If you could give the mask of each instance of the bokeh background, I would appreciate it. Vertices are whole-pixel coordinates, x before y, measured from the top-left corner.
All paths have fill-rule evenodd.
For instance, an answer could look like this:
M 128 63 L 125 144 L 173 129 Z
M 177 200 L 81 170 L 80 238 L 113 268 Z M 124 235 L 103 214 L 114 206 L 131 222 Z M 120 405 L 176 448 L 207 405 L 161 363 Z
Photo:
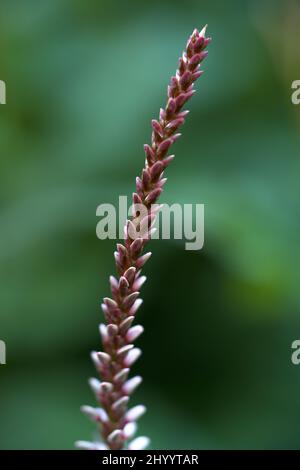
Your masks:
M 95 404 L 86 379 L 96 374 L 88 356 L 91 349 L 100 348 L 97 327 L 102 318 L 99 306 L 101 297 L 108 294 L 108 277 L 112 272 L 114 242 L 96 239 L 96 207 L 103 202 L 116 203 L 119 194 L 130 195 L 144 159 L 142 144 L 150 139 L 150 120 L 165 101 L 166 86 L 190 32 L 208 22 L 213 41 L 184 132 L 175 149 L 177 157 L 168 171 L 169 180 L 161 202 L 205 203 L 205 246 L 201 252 L 184 251 L 184 241 L 153 240 L 153 256 L 145 270 L 149 280 L 143 289 L 144 304 L 138 315 L 146 330 L 138 343 L 144 352 L 134 369 L 145 379 L 133 401 L 147 404 L 148 412 L 140 422 L 140 431 L 152 437 L 151 449 L 300 448 L 300 368 L 291 364 L 291 342 L 300 338 L 299 245 L 299 160 L 300 108 L 291 104 L 291 82 L 300 78 L 300 2 L 289 0 L 166 1 L 58 0 L 0 1 L 0 78 L 7 83 L 7 105 L 0 107 L 0 227 L 0 338 L 7 342 L 7 365 L 0 367 L 0 448 L 5 449 L 72 449 L 75 439 L 90 439 L 95 427 L 78 411 L 81 404 Z

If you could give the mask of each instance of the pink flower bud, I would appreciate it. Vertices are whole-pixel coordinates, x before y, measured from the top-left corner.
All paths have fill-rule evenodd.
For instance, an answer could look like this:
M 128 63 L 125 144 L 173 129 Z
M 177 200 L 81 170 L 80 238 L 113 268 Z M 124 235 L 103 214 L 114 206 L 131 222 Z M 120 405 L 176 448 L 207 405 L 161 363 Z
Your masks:
M 91 354 L 91 358 L 96 368 L 99 370 L 101 366 L 101 363 L 99 359 L 96 351 L 92 351 Z
M 138 177 L 136 177 L 136 189 L 138 194 L 141 194 L 143 189 L 143 187 L 142 180 Z
M 104 444 L 100 442 L 92 442 L 80 440 L 75 442 L 75 447 L 82 450 L 109 450 L 109 448 Z
M 103 342 L 105 343 L 107 341 L 108 337 L 107 329 L 106 325 L 102 324 L 100 324 L 99 327 L 99 331 Z
M 139 258 L 138 259 L 136 262 L 136 266 L 139 268 L 141 268 L 148 260 L 151 256 L 152 254 L 153 253 L 149 252 Z
M 91 419 L 96 422 L 106 422 L 108 421 L 108 417 L 106 412 L 102 409 L 100 408 L 96 408 L 89 406 L 85 405 L 80 408 L 83 413 L 85 414 Z
M 113 311 L 118 308 L 118 304 L 112 299 L 107 297 L 103 299 L 104 302 L 109 311 Z
M 143 301 L 142 299 L 137 299 L 134 303 L 130 310 L 129 309 L 129 314 L 131 315 L 135 315 L 140 306 L 142 305 Z
M 133 202 L 136 206 L 137 204 L 142 205 L 143 203 L 141 198 L 137 193 L 133 193 L 133 198 L 132 196 Z
M 142 377 L 138 376 L 134 377 L 125 382 L 122 388 L 123 392 L 127 395 L 131 395 L 137 387 L 141 384 L 142 380 Z
M 150 174 L 151 172 L 151 178 L 154 183 L 157 179 L 158 179 L 164 168 L 164 166 L 161 161 L 157 161 L 151 168 Z M 168 125 L 167 127 L 169 128 Z
M 111 358 L 110 355 L 104 352 L 97 352 L 97 355 L 99 360 L 102 365 L 107 365 L 111 362 Z
M 144 329 L 141 325 L 135 325 L 128 330 L 126 336 L 126 340 L 131 343 L 132 342 L 133 342 L 143 333 Z
M 126 381 L 127 378 L 130 371 L 130 369 L 128 368 L 124 368 L 114 376 L 114 382 L 118 384 L 120 384 Z
M 169 148 L 172 143 L 173 142 L 169 139 L 166 139 L 158 146 L 157 153 L 158 158 L 162 159 L 166 154 Z M 178 99 L 178 97 L 176 100 L 176 104 Z M 179 97 L 181 96 L 183 95 L 179 95 Z
M 165 168 L 172 162 L 175 157 L 175 155 L 169 155 L 171 156 L 165 157 L 162 161 L 162 162 Z
M 131 256 L 135 258 L 138 257 L 142 249 L 143 245 L 143 239 L 141 238 L 136 238 L 133 242 L 130 247 Z
M 119 327 L 119 331 L 121 335 L 124 335 L 130 327 L 134 319 L 134 316 L 129 316 L 120 323 Z
M 159 122 L 158 121 L 153 119 L 151 122 L 153 130 L 159 135 L 159 137 L 163 138 L 164 132 L 163 134 L 163 130 Z
M 117 444 L 122 442 L 122 431 L 118 429 L 117 429 L 113 431 L 112 431 L 107 438 L 108 442 L 112 444 Z
M 159 116 L 161 120 L 165 120 L 166 116 L 166 113 L 164 109 L 162 108 L 160 108 Z
M 167 178 L 163 178 L 157 182 L 157 186 L 160 188 L 162 188 L 167 181 Z
M 113 403 L 112 408 L 112 410 L 116 413 L 120 413 L 124 410 L 126 406 L 129 401 L 129 397 L 128 396 L 124 396 L 122 397 Z
M 128 449 L 131 450 L 144 450 L 150 444 L 150 440 L 148 437 L 144 436 L 140 436 L 132 441 L 128 446 Z
M 115 337 L 118 333 L 118 329 L 117 325 L 113 324 L 108 324 L 107 327 L 107 333 L 110 338 L 111 338 Z
M 124 426 L 123 431 L 124 438 L 127 440 L 132 438 L 136 432 L 137 428 L 137 426 L 135 422 L 129 422 Z
M 134 292 L 128 295 L 128 296 L 124 298 L 123 303 L 123 308 L 126 312 L 131 307 L 139 295 L 139 292 Z
M 127 293 L 129 286 L 128 280 L 127 280 L 125 276 L 121 276 L 119 280 L 119 292 L 122 297 L 124 297 Z
M 142 276 L 138 278 L 134 281 L 133 288 L 134 292 L 136 290 L 140 290 L 140 289 L 145 282 L 147 278 L 145 277 L 147 276 Z
M 95 394 L 96 396 L 100 393 L 100 389 L 101 383 L 98 379 L 94 378 L 90 378 L 89 380 L 89 384 L 91 388 Z
M 142 353 L 142 351 L 138 348 L 133 348 L 133 349 L 129 351 L 124 360 L 124 366 L 126 367 L 130 367 L 135 363 Z
M 183 75 L 184 71 L 185 73 L 186 67 L 186 63 L 183 58 L 184 57 L 180 57 L 179 60 L 179 64 L 178 68 L 180 76 L 181 75 Z
M 144 150 L 146 155 L 146 158 L 149 164 L 152 164 L 155 160 L 155 154 L 153 150 L 149 145 L 145 144 L 144 146 Z
M 186 71 L 182 76 L 180 81 L 182 89 L 187 89 L 188 87 L 191 83 L 191 79 L 192 75 L 190 71 Z
M 127 344 L 129 345 L 126 345 L 117 350 L 117 355 L 119 359 L 121 359 L 125 357 L 128 353 L 129 351 L 133 349 L 134 346 L 131 344 Z
M 146 411 L 146 407 L 143 405 L 138 405 L 132 408 L 126 413 L 125 418 L 126 421 L 131 422 L 137 421 Z
M 201 36 L 195 41 L 194 46 L 194 51 L 195 53 L 199 53 L 202 49 L 203 48 L 205 39 L 204 36 Z
M 198 65 L 200 63 L 201 59 L 201 54 L 199 53 L 197 54 L 195 54 L 189 61 L 189 65 L 188 63 L 189 70 L 193 71 Z
M 100 387 L 100 393 L 105 394 L 109 394 L 113 389 L 113 385 L 109 382 L 101 382 Z
M 157 187 L 150 192 L 145 199 L 145 203 L 149 205 L 153 204 L 158 198 L 160 195 L 162 191 L 161 188 L 159 188 Z
M 167 116 L 171 116 L 175 113 L 176 109 L 176 103 L 174 99 L 172 98 L 171 97 L 168 101 L 166 109 L 167 115 Z
M 149 188 L 151 181 L 151 177 L 148 171 L 149 170 L 143 169 L 142 176 L 142 181 L 143 189 L 146 190 Z
M 204 72 L 203 70 L 199 70 L 199 71 L 193 73 L 192 78 L 193 81 L 197 80 Z
M 134 280 L 136 271 L 136 269 L 135 267 L 131 267 L 129 268 L 125 271 L 124 276 L 128 281 L 130 285 L 131 285 Z
M 182 117 L 169 122 L 167 126 L 166 127 L 168 130 L 173 132 L 178 129 L 179 125 L 180 127 L 184 122 L 184 118 Z M 162 162 L 157 162 L 160 163 Z

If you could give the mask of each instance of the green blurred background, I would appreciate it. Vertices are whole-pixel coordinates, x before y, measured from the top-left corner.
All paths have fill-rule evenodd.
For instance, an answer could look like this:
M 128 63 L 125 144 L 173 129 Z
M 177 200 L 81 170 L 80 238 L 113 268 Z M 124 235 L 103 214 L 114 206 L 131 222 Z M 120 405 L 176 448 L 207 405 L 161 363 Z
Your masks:
M 7 83 L 7 105 L 0 107 L 0 145 L 1 153 L 0 194 L 0 338 L 7 342 L 7 365 L 0 367 L 0 448 L 5 449 L 73 448 L 74 440 L 90 438 L 95 428 L 79 411 L 80 404 L 95 404 L 86 379 L 96 374 L 88 356 L 91 349 L 100 348 L 97 327 L 102 318 L 99 306 L 101 297 L 108 294 L 108 276 L 112 273 L 114 241 L 99 241 L 95 234 L 97 206 L 104 202 L 116 203 L 120 193 L 130 195 L 144 159 L 142 145 L 150 139 L 150 120 L 165 101 L 166 86 L 190 32 L 208 23 L 213 40 L 196 95 L 190 105 L 191 113 L 175 150 L 177 157 L 168 171 L 169 180 L 161 202 L 205 203 L 205 247 L 201 252 L 184 251 L 184 241 L 153 240 L 153 257 L 145 269 L 148 281 L 143 289 L 144 304 L 138 315 L 146 330 L 138 344 L 144 351 L 134 370 L 145 378 L 133 401 L 146 404 L 149 412 L 140 420 L 140 431 L 152 437 L 151 448 L 183 449 L 246 448 L 300 448 L 300 368 L 291 364 L 291 342 L 300 337 L 299 246 L 299 161 L 300 107 L 291 105 L 291 82 L 300 78 L 300 2 L 289 0 L 166 1 L 58 0 L 0 1 L 0 78 Z

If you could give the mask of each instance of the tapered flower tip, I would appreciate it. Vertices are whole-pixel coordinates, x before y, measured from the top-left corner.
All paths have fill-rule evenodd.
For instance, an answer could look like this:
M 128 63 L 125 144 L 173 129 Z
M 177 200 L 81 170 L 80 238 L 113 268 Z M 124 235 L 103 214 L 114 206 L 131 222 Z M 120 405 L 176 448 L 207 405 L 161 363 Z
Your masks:
M 142 353 L 141 349 L 139 348 L 134 348 L 130 350 L 129 351 L 124 359 L 124 363 L 125 367 L 130 367 L 135 363 Z
M 135 267 L 131 267 L 129 268 L 125 271 L 124 275 L 128 281 L 130 285 L 132 283 L 135 277 L 136 269 Z
M 137 299 L 134 303 L 129 312 L 131 316 L 132 315 L 136 315 L 135 314 L 141 305 L 142 305 L 143 301 L 142 299 Z
M 94 392 L 96 394 L 98 394 L 100 391 L 101 387 L 101 383 L 98 379 L 94 378 L 90 378 L 89 380 L 89 384 L 91 388 Z
M 125 416 L 126 421 L 131 422 L 133 422 L 139 419 L 146 411 L 146 407 L 143 405 L 138 405 L 132 408 L 128 411 L 127 412 Z
M 94 366 L 95 364 L 96 368 L 99 368 L 101 365 L 101 363 L 99 359 L 96 351 L 92 351 L 91 354 L 91 358 L 94 363 Z
M 99 422 L 105 422 L 108 420 L 108 416 L 106 412 L 101 408 L 95 408 L 87 405 L 84 405 L 79 409 L 91 419 L 94 421 Z
M 106 340 L 107 336 L 107 329 L 106 324 L 105 326 L 102 322 L 99 326 L 99 331 L 101 336 L 103 340 Z
M 131 450 L 142 450 L 146 448 L 150 443 L 150 439 L 148 437 L 144 436 L 140 436 L 132 441 L 128 446 L 128 449 Z
M 126 332 L 130 327 L 134 319 L 134 316 L 132 315 L 123 320 L 119 326 L 119 330 L 121 334 L 127 333 Z
M 137 424 L 134 422 L 130 422 L 126 424 L 123 429 L 123 434 L 125 438 L 126 439 L 131 439 L 136 432 L 137 428 Z
M 142 377 L 138 376 L 135 376 L 124 383 L 123 388 L 123 392 L 127 394 L 127 395 L 131 395 L 137 387 L 141 384 L 142 380 Z
M 100 393 L 106 394 L 110 393 L 113 389 L 113 385 L 109 382 L 102 382 L 100 385 Z
M 128 368 L 124 368 L 114 376 L 114 381 L 117 382 L 121 383 L 125 382 L 127 378 L 130 371 L 130 369 Z
M 143 326 L 139 325 L 135 325 L 128 330 L 126 336 L 126 340 L 131 343 L 132 342 L 136 340 L 143 332 L 144 330 Z
M 112 404 L 112 410 L 115 412 L 121 412 L 125 410 L 125 408 L 129 401 L 129 397 L 128 396 L 124 396 L 120 398 Z
M 107 332 L 110 337 L 113 337 L 117 335 L 118 333 L 118 329 L 117 325 L 113 324 L 108 324 L 107 327 Z
M 110 363 L 111 359 L 111 357 L 106 353 L 101 351 L 96 353 L 99 360 L 101 364 L 106 365 Z
M 123 346 L 117 350 L 117 355 L 120 359 L 120 357 L 125 357 L 128 353 L 129 351 L 133 349 L 134 346 L 132 344 L 128 344 L 128 345 Z
M 80 440 L 75 442 L 75 447 L 82 450 L 108 450 L 108 447 L 104 444 L 100 442 L 92 442 Z
M 208 25 L 206 24 L 202 29 L 199 34 L 199 36 L 204 37 L 205 37 L 206 32 Z
M 110 434 L 109 435 L 107 439 L 109 443 L 117 443 L 122 442 L 122 431 L 118 429 L 116 429 Z

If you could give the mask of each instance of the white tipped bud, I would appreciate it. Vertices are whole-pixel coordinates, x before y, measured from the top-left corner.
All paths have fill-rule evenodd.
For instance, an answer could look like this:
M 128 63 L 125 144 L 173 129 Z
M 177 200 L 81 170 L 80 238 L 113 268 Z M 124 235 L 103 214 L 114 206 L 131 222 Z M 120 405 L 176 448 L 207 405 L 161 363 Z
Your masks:
M 85 441 L 81 440 L 83 441 L 76 441 L 75 443 L 75 447 L 82 450 L 108 450 L 108 448 L 105 444 L 98 442 L 93 442 Z
M 131 344 L 127 345 L 126 345 L 117 350 L 117 354 L 118 358 L 120 358 L 125 357 L 128 353 L 133 347 L 133 345 Z
M 113 324 L 109 324 L 108 326 L 107 324 L 107 333 L 109 337 L 113 337 L 117 335 L 118 333 L 118 329 L 117 325 Z
M 135 314 L 141 305 L 142 305 L 143 301 L 143 300 L 139 298 L 139 299 L 136 300 L 133 305 L 129 311 L 130 316 L 131 315 L 135 315 Z
M 128 449 L 131 450 L 143 450 L 150 444 L 150 440 L 148 437 L 144 436 L 140 436 L 132 441 L 128 446 Z
M 124 365 L 127 367 L 131 367 L 132 363 L 133 365 L 143 352 L 138 348 L 132 348 L 127 354 L 124 360 Z
M 98 351 L 97 356 L 99 359 L 101 364 L 106 365 L 110 363 L 111 359 L 111 358 L 108 353 L 103 352 L 99 352 Z
M 139 290 L 146 281 L 146 276 L 142 276 L 140 277 L 134 282 L 133 286 L 133 290 L 135 291 L 139 291 Z
M 148 252 L 137 259 L 136 264 L 137 268 L 140 268 L 148 261 L 152 254 L 151 252 Z M 147 198 L 149 196 L 148 194 Z
M 109 279 L 110 283 L 113 288 L 118 289 L 118 283 L 117 279 L 113 276 L 110 276 Z
M 129 368 L 125 368 L 120 371 L 114 376 L 114 382 L 118 383 L 122 383 L 126 381 L 127 378 L 130 371 Z
M 86 405 L 85 405 L 80 408 L 82 412 L 88 416 L 88 417 L 94 421 L 103 423 L 108 421 L 108 416 L 106 412 L 101 408 L 96 408 Z
M 101 363 L 98 357 L 98 355 L 96 351 L 92 351 L 94 352 L 91 352 L 91 358 L 96 368 L 99 369 L 101 367 Z
M 146 411 L 146 407 L 143 405 L 138 405 L 132 408 L 126 413 L 125 418 L 126 421 L 131 422 L 138 420 Z
M 205 37 L 207 27 L 208 27 L 207 23 L 202 29 L 199 34 L 199 36 Z
M 114 310 L 118 308 L 118 305 L 116 301 L 115 300 L 108 297 L 105 297 L 103 300 L 105 304 L 108 308 L 110 310 Z
M 113 389 L 113 385 L 109 382 L 102 382 L 100 385 L 100 393 L 106 394 L 111 392 Z
M 107 307 L 103 302 L 101 305 L 101 307 L 103 312 L 106 319 L 108 320 L 110 316 L 109 311 Z
M 136 376 L 132 378 L 125 382 L 122 389 L 124 393 L 128 394 L 126 395 L 131 395 L 137 387 L 141 384 L 142 380 L 142 377 L 138 376 Z
M 113 411 L 118 413 L 124 410 L 129 401 L 129 397 L 128 396 L 124 396 L 122 397 L 113 403 L 112 407 L 111 407 Z
M 101 337 L 103 341 L 106 341 L 108 337 L 107 330 L 107 328 L 105 324 L 101 323 L 99 326 L 99 330 Z
M 94 378 L 90 378 L 89 381 L 88 381 L 91 388 L 96 395 L 98 395 L 100 391 L 101 383 L 98 379 Z
M 80 407 L 81 412 L 88 416 L 90 418 L 96 421 L 98 420 L 98 414 L 96 409 L 92 407 L 87 405 L 84 405 Z
M 125 334 L 126 332 L 130 327 L 134 319 L 134 316 L 130 316 L 123 320 L 119 326 L 119 330 L 120 334 Z
M 118 429 L 117 429 L 113 431 L 112 432 L 107 438 L 108 442 L 114 444 L 122 442 L 122 431 Z
M 129 439 L 133 437 L 133 436 L 136 432 L 137 428 L 137 424 L 134 422 L 130 422 L 126 424 L 123 429 L 123 434 L 125 439 Z
M 144 329 L 141 325 L 137 325 L 132 327 L 127 331 L 126 335 L 126 339 L 128 342 L 132 342 L 134 341 L 143 333 Z

